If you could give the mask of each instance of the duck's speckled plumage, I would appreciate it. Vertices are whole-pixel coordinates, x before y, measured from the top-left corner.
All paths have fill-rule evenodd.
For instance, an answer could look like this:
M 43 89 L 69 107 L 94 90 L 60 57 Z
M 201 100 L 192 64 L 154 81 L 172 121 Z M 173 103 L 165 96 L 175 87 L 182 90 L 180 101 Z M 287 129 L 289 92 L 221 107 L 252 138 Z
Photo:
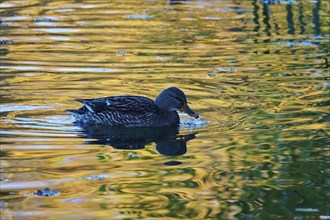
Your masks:
M 156 101 L 150 99 L 142 96 L 116 96 L 93 99 L 79 99 L 77 100 L 85 105 L 77 110 L 66 110 L 74 116 L 77 122 L 89 124 L 102 124 L 112 126 L 125 126 L 129 127 L 138 126 L 171 126 L 179 123 L 179 117 L 176 111 L 177 110 L 183 109 L 190 115 L 197 118 L 198 116 L 188 107 L 185 95 L 179 88 L 171 87 L 162 92 L 157 98 Z

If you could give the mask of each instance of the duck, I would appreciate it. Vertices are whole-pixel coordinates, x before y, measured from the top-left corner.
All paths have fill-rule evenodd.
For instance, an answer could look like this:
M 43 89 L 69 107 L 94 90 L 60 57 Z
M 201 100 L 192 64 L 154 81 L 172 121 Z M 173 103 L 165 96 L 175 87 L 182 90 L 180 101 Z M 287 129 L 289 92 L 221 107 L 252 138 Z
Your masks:
M 65 110 L 75 117 L 76 123 L 102 125 L 113 126 L 136 127 L 152 127 L 171 126 L 178 125 L 180 122 L 178 111 L 184 112 L 194 118 L 200 117 L 189 107 L 185 93 L 180 89 L 176 87 L 169 87 L 161 92 L 156 98 L 155 101 L 149 98 L 142 96 L 134 96 L 130 95 L 124 96 L 115 96 L 92 99 L 75 99 L 84 105 L 76 110 Z

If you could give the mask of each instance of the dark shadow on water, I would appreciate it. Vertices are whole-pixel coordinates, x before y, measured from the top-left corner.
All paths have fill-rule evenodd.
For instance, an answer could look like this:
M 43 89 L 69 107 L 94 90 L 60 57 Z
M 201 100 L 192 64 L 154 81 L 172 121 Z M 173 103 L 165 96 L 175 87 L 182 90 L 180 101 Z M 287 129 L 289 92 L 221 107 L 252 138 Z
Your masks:
M 294 17 L 293 13 L 293 9 L 291 4 L 288 4 L 286 7 L 287 12 L 287 16 L 288 30 L 288 34 L 292 34 L 291 35 L 295 34 L 295 30 L 293 18 Z
M 167 127 L 115 127 L 96 125 L 91 126 L 89 125 L 79 125 L 83 132 L 82 136 L 89 139 L 94 139 L 96 140 L 87 141 L 86 144 L 98 144 L 111 146 L 115 149 L 130 150 L 144 149 L 146 144 L 153 142 L 157 143 L 156 144 L 156 148 L 159 153 L 166 156 L 177 156 L 185 154 L 187 151 L 187 142 L 192 139 L 196 137 L 193 133 L 185 135 L 179 135 L 179 126 Z
M 315 5 L 310 13 L 310 8 L 309 6 L 312 2 L 312 1 L 306 3 L 305 1 L 296 1 L 276 0 L 252 0 L 253 12 L 253 21 L 255 26 L 253 31 L 259 33 L 261 25 L 260 20 L 260 10 L 263 16 L 263 22 L 265 25 L 264 33 L 265 32 L 267 36 L 271 36 L 272 32 L 276 31 L 278 29 L 278 25 L 276 21 L 277 14 L 273 9 L 274 5 L 279 5 L 286 12 L 287 32 L 290 35 L 294 35 L 298 33 L 298 26 L 300 30 L 298 34 L 305 34 L 307 25 L 313 27 L 314 36 L 318 36 L 323 35 L 320 27 L 322 23 L 320 20 L 321 1 L 313 1 Z M 309 20 L 307 15 L 312 14 L 312 18 L 313 19 Z M 262 11 L 260 9 L 260 3 L 262 6 Z M 310 22 L 314 23 L 311 25 L 308 23 Z M 271 30 L 272 26 L 274 28 Z
M 319 36 L 321 34 L 320 23 L 320 17 L 319 13 L 321 4 L 320 1 L 317 1 L 314 8 L 313 7 L 312 13 L 313 17 L 312 21 L 313 19 L 314 34 L 315 36 Z

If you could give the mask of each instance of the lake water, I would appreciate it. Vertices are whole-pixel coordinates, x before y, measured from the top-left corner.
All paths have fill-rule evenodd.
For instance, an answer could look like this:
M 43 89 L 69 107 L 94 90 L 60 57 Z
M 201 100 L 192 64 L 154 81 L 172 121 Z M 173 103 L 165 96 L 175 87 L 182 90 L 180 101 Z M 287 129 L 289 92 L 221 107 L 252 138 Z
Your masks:
M 0 203 L 1 219 L 229 219 L 298 219 L 330 219 L 329 136 L 329 78 L 327 54 L 329 50 L 329 1 L 313 0 L 273 0 L 229 1 L 203 0 L 179 1 L 151 0 L 101 1 L 95 0 L 49 1 L 33 0 L 25 1 L 11 0 L 1 2 L 1 38 L 0 42 L 1 68 L 1 156 Z M 181 125 L 179 129 L 133 129 L 127 131 L 75 126 L 73 117 L 63 110 L 81 107 L 76 98 L 93 98 L 117 95 L 141 95 L 154 99 L 160 91 L 171 86 L 180 87 L 187 95 L 190 107 L 203 117 L 196 120 L 181 114 Z M 36 192 L 48 188 L 54 193 L 49 196 L 41 196 Z

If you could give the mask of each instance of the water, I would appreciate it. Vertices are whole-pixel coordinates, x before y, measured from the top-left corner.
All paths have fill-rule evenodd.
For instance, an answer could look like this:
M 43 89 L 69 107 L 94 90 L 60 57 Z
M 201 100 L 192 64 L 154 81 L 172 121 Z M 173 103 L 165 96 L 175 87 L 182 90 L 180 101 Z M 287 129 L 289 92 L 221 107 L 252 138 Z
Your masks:
M 330 219 L 329 206 L 329 107 L 328 54 L 329 37 L 328 14 L 329 2 L 320 0 L 284 1 L 164 1 L 145 0 L 125 1 L 36 1 L 2 1 L 1 6 L 1 50 L 1 158 L 0 201 L 1 219 L 244 219 Z M 73 118 L 63 111 L 81 106 L 73 99 L 92 98 L 115 95 L 142 95 L 153 99 L 161 90 L 176 85 L 187 94 L 191 108 L 204 117 L 196 121 L 183 114 L 180 129 L 161 130 L 155 129 L 138 133 L 79 127 L 73 124 Z M 35 192 L 47 188 L 58 193 L 48 197 L 37 196 Z

